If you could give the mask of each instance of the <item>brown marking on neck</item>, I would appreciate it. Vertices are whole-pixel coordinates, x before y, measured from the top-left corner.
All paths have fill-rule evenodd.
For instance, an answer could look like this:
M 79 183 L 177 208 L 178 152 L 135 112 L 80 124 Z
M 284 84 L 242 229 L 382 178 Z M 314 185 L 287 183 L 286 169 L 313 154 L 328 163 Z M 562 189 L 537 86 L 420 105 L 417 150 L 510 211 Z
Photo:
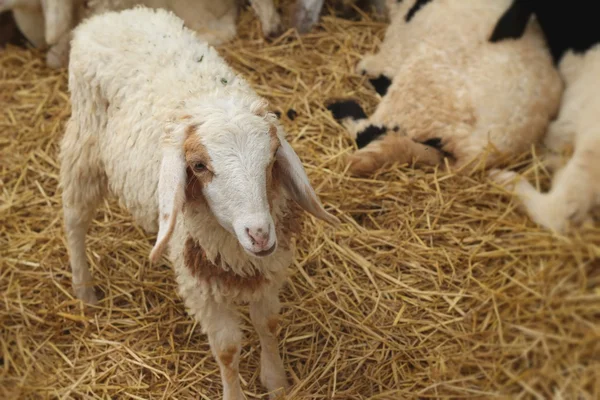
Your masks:
M 208 259 L 203 249 L 189 236 L 185 244 L 184 255 L 184 261 L 186 266 L 195 277 L 200 280 L 206 282 L 216 283 L 222 288 L 228 290 L 234 289 L 241 290 L 247 290 L 253 292 L 259 289 L 264 285 L 269 283 L 269 280 L 263 275 L 259 273 L 253 276 L 242 276 L 230 270 L 225 270 L 218 265 L 221 261 L 219 255 L 214 263 Z

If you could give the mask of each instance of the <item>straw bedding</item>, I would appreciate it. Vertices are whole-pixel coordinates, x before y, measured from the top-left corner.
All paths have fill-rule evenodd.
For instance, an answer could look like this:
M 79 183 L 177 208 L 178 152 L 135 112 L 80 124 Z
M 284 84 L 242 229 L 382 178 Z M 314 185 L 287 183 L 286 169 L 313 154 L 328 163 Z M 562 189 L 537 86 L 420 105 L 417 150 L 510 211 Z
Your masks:
M 357 97 L 371 111 L 378 101 L 375 93 L 353 69 L 361 54 L 376 49 L 386 26 L 364 16 L 359 22 L 325 17 L 319 27 L 301 39 L 291 32 L 269 45 L 262 39 L 258 21 L 247 11 L 241 16 L 239 38 L 219 50 L 277 109 L 323 203 L 344 221 L 337 230 L 306 218 L 291 281 L 282 294 L 284 309 L 279 335 L 286 369 L 294 384 L 289 399 L 509 398 L 600 399 L 600 228 L 586 227 L 566 237 L 557 237 L 534 226 L 481 172 L 461 177 L 433 170 L 419 172 L 407 167 L 391 167 L 372 179 L 351 178 L 344 173 L 344 159 L 353 145 L 323 106 L 331 97 Z M 0 351 L 0 398 L 218 399 L 221 392 L 220 376 L 205 339 L 177 297 L 173 273 L 168 265 L 151 267 L 147 260 L 154 238 L 145 234 L 115 202 L 107 202 L 98 213 L 88 236 L 88 253 L 94 276 L 105 298 L 98 307 L 85 307 L 73 298 L 63 232 L 57 158 L 58 143 L 70 111 L 65 73 L 47 70 L 41 53 L 12 47 L 0 53 Z M 265 397 L 258 378 L 259 340 L 247 320 L 240 372 L 248 398 Z M 547 185 L 547 178 L 530 158 L 518 161 L 528 177 Z M 285 115 L 290 107 L 298 113 L 293 121 Z

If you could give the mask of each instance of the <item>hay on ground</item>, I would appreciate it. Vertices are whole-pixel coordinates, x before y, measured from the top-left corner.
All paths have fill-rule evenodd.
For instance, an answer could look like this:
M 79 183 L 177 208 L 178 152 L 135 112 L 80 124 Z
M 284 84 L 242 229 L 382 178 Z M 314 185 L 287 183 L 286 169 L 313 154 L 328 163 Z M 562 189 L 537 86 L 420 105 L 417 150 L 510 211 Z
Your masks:
M 326 17 L 317 29 L 301 38 L 291 32 L 269 45 L 262 39 L 257 19 L 245 11 L 240 20 L 240 38 L 219 50 L 282 115 L 282 120 L 323 202 L 344 222 L 337 231 L 306 218 L 304 235 L 299 238 L 292 279 L 282 294 L 281 352 L 293 386 L 289 399 L 512 398 L 600 398 L 600 229 L 589 227 L 562 238 L 535 227 L 483 174 L 458 177 L 440 172 L 391 167 L 372 179 L 355 179 L 344 173 L 344 158 L 353 147 L 350 141 L 322 104 L 332 97 L 356 97 L 370 112 L 377 103 L 377 95 L 353 69 L 361 54 L 376 50 L 386 26 L 369 20 L 351 21 Z M 65 72 L 47 70 L 42 53 L 10 47 L 0 54 L 0 398 L 218 399 L 221 392 L 220 376 L 205 337 L 184 310 L 169 266 L 150 267 L 147 258 L 154 238 L 144 233 L 115 202 L 107 202 L 98 213 L 88 236 L 88 254 L 94 276 L 106 299 L 97 307 L 85 307 L 73 298 L 63 232 L 57 158 L 58 143 L 70 112 Z M 259 382 L 259 342 L 247 319 L 243 322 L 246 334 L 240 367 L 244 390 L 249 398 L 267 398 Z M 548 181 L 539 168 L 529 167 L 527 177 Z M 293 122 L 285 115 L 290 107 L 298 113 Z

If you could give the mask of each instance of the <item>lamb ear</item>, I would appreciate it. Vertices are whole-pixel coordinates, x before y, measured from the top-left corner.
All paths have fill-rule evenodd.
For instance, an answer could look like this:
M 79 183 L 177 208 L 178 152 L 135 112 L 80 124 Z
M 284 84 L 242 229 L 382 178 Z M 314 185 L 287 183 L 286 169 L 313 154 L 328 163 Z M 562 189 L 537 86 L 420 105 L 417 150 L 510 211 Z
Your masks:
M 55 45 L 63 35 L 70 31 L 73 25 L 73 0 L 42 0 L 41 2 L 44 15 L 45 25 L 45 36 L 46 42 L 50 45 Z
M 276 158 L 279 165 L 279 169 L 281 173 L 281 182 L 299 206 L 316 217 L 333 225 L 338 225 L 340 222 L 338 218 L 328 213 L 323 207 L 319 199 L 311 185 L 301 162 L 301 161 L 289 143 L 279 134 L 279 139 L 281 144 L 276 154 Z
M 185 196 L 186 170 L 185 161 L 182 150 L 172 146 L 166 146 L 163 150 L 163 156 L 160 170 L 158 187 L 159 205 L 159 230 L 155 245 L 150 254 L 150 261 L 154 264 L 160 259 L 172 235 L 177 217 L 184 204 Z

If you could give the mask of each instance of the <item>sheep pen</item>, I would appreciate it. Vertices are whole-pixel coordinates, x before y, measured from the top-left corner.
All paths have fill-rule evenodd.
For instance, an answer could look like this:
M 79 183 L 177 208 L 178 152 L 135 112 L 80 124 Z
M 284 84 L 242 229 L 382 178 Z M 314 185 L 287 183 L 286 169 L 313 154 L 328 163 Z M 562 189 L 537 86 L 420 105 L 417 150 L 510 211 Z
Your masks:
M 303 236 L 299 237 L 291 279 L 282 292 L 280 351 L 292 386 L 287 399 L 521 398 L 600 399 L 600 226 L 585 226 L 566 236 L 556 236 L 533 223 L 483 171 L 459 176 L 439 169 L 416 170 L 406 166 L 391 166 L 369 179 L 351 177 L 346 171 L 345 158 L 353 151 L 353 142 L 324 106 L 328 98 L 355 97 L 370 113 L 380 100 L 365 78 L 354 73 L 357 61 L 381 42 L 386 25 L 364 15 L 356 22 L 324 15 L 313 31 L 299 37 L 292 29 L 273 42 L 266 42 L 251 8 L 241 14 L 236 39 L 217 49 L 280 114 L 292 146 L 297 151 L 321 200 L 343 223 L 334 229 L 321 222 L 304 224 Z M 49 70 L 42 52 L 9 46 L 0 53 L 0 399 L 74 398 L 164 399 L 218 399 L 221 393 L 219 370 L 206 340 L 178 297 L 173 271 L 169 265 L 151 266 L 147 257 L 154 242 L 114 200 L 101 207 L 88 233 L 88 260 L 103 298 L 97 306 L 85 306 L 73 297 L 65 243 L 58 178 L 57 150 L 70 112 L 66 70 Z M 242 386 L 248 399 L 268 398 L 259 381 L 259 343 L 244 312 L 244 339 L 240 364 Z M 527 178 L 546 188 L 550 179 L 533 151 L 512 163 Z

